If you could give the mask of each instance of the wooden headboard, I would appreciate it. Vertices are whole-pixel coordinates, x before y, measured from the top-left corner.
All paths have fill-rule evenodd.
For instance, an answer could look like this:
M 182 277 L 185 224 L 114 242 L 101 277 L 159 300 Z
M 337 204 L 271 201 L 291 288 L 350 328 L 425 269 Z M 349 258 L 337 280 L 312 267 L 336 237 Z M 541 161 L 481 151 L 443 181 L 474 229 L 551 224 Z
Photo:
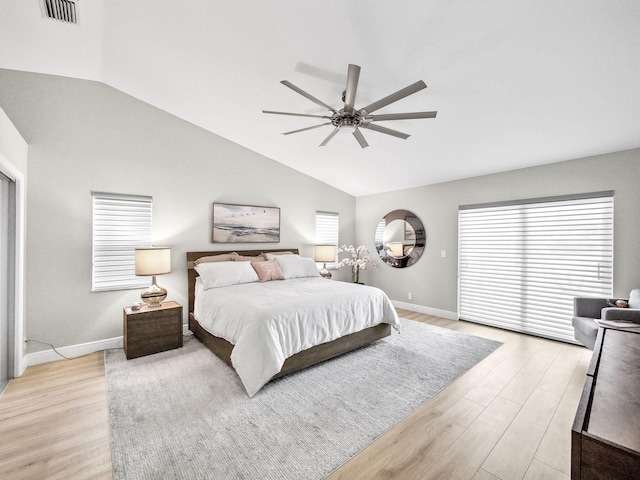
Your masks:
M 275 252 L 288 252 L 299 253 L 299 249 L 263 249 L 259 250 L 230 250 L 216 251 L 194 252 L 186 252 L 188 280 L 188 304 L 189 302 L 188 312 L 192 314 L 194 309 L 195 289 L 195 280 L 198 275 L 194 268 L 196 260 L 201 257 L 232 253 L 232 252 L 236 252 L 240 255 L 245 256 L 257 256 L 263 253 Z

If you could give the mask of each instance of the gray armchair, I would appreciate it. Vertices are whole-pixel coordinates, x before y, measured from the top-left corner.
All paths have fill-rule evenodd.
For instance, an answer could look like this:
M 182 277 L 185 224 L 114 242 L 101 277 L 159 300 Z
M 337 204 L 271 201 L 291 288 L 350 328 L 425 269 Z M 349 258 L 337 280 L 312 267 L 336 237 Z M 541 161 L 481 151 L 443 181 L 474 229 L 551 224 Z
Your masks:
M 572 320 L 572 324 L 574 328 L 574 335 L 575 339 L 590 349 L 594 348 L 596 338 L 599 326 L 595 319 L 610 320 L 626 320 L 640 323 L 640 289 L 635 289 L 631 291 L 628 301 L 628 308 L 610 307 L 608 298 L 580 297 L 574 297 L 574 316 Z

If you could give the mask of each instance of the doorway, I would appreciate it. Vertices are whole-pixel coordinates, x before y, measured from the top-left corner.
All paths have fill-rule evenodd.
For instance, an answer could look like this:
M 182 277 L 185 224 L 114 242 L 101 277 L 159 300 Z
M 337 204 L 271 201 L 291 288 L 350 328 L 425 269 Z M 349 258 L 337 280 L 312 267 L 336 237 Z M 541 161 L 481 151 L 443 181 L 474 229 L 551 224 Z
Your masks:
M 14 367 L 13 363 L 14 355 L 14 330 L 13 326 L 15 315 L 13 305 L 15 278 L 15 246 L 14 242 L 15 236 L 15 182 L 0 172 L 0 395 L 4 390 L 9 381 L 13 377 Z

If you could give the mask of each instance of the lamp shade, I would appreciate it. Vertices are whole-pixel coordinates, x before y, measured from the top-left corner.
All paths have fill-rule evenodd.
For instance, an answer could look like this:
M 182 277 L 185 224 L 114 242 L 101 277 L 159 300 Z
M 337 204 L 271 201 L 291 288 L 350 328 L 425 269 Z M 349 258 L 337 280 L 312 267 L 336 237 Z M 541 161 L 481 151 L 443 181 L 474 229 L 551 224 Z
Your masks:
M 152 247 L 148 248 L 135 248 L 135 275 L 142 276 L 153 276 L 171 273 L 171 249 L 167 247 Z
M 336 255 L 336 246 L 328 244 L 315 245 L 315 262 L 334 262 Z

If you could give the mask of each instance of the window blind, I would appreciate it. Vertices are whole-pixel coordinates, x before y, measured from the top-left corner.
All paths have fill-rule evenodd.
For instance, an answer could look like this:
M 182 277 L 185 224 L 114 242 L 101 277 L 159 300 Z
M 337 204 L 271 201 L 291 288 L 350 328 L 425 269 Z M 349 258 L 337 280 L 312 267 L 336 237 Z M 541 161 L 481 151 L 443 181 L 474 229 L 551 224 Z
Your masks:
M 459 315 L 462 319 L 554 339 L 575 343 L 571 322 L 574 296 L 611 296 L 613 279 L 613 192 L 599 192 L 577 196 L 557 197 L 496 204 L 461 206 L 459 210 Z
M 318 211 L 316 213 L 316 244 L 331 244 L 336 246 L 336 262 L 326 263 L 326 267 L 335 269 L 337 265 L 337 259 L 338 257 L 337 250 L 339 239 L 339 213 Z M 318 263 L 317 266 L 322 267 L 325 263 Z
M 135 247 L 150 247 L 152 243 L 152 197 L 125 195 L 97 192 L 93 192 L 93 249 L 92 292 L 101 291 L 140 288 L 149 286 L 149 278 L 135 276 Z
M 374 240 L 377 250 L 383 250 L 383 244 L 384 234 L 386 226 L 386 219 L 382 218 L 379 222 L 376 228 L 374 236 Z

